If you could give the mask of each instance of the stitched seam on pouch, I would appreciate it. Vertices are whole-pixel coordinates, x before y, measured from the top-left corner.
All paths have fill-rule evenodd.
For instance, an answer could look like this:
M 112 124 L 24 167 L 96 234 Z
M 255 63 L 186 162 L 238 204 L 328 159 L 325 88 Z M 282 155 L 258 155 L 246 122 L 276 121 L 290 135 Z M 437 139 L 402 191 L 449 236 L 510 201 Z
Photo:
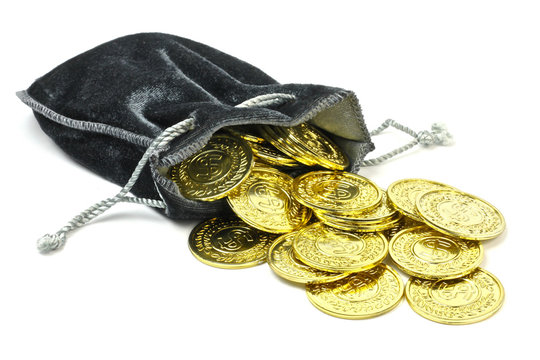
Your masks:
M 72 119 L 57 113 L 34 99 L 25 91 L 20 91 L 16 94 L 20 100 L 35 111 L 49 119 L 61 125 L 78 130 L 87 131 L 112 136 L 139 146 L 147 147 L 152 143 L 153 139 L 120 128 L 105 124 Z

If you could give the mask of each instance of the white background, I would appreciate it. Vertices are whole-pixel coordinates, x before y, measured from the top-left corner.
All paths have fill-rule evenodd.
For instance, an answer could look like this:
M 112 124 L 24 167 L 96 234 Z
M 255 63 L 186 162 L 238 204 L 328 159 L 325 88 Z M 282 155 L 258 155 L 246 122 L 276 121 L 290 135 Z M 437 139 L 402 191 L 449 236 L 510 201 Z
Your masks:
M 538 175 L 540 100 L 539 10 L 534 1 L 431 1 L 307 2 L 304 6 L 292 1 L 244 2 L 99 2 L 24 2 L 3 5 L 1 29 L 2 63 L 0 76 L 2 176 L 0 259 L 0 359 L 95 359 L 290 358 L 294 356 L 329 359 L 388 357 L 445 358 L 522 354 L 538 355 L 539 296 Z M 506 288 L 506 300 L 501 310 L 492 318 L 474 325 L 450 326 L 431 322 L 414 313 L 404 300 L 394 311 L 373 319 L 358 321 L 336 319 L 318 311 L 309 303 L 302 288 L 278 279 L 266 265 L 242 270 L 221 270 L 199 263 L 187 249 L 187 237 L 195 222 L 173 222 L 152 210 L 135 205 L 119 205 L 83 229 L 72 234 L 63 250 L 47 257 L 37 253 L 35 239 L 47 232 L 54 232 L 84 208 L 119 191 L 117 186 L 106 182 L 73 162 L 42 133 L 29 109 L 15 97 L 15 91 L 27 88 L 34 80 L 62 62 L 101 43 L 123 35 L 145 31 L 160 31 L 194 39 L 250 62 L 283 83 L 316 83 L 352 89 L 358 96 L 370 130 L 389 117 L 418 130 L 428 129 L 433 122 L 445 122 L 455 137 L 455 146 L 413 150 L 387 163 L 361 172 L 384 188 L 399 178 L 418 177 L 441 181 L 477 195 L 496 205 L 506 217 L 507 231 L 499 238 L 485 243 L 485 259 L 482 266 L 497 276 Z M 390 131 L 373 139 L 378 147 L 372 157 L 411 140 L 406 136 Z

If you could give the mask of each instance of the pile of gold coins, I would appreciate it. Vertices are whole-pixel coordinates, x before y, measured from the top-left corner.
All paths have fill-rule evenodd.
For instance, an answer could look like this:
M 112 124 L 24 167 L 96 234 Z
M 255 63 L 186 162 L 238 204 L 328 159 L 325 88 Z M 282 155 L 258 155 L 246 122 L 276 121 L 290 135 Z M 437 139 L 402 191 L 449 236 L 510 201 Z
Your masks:
M 182 195 L 192 200 L 211 201 L 225 198 L 237 217 L 215 218 L 204 221 L 193 229 L 189 241 L 190 250 L 197 259 L 211 266 L 223 268 L 245 268 L 267 262 L 276 274 L 290 281 L 305 284 L 308 299 L 318 309 L 332 316 L 351 319 L 371 318 L 390 311 L 400 303 L 404 293 L 412 309 L 425 318 L 445 324 L 465 324 L 480 321 L 494 314 L 503 305 L 504 289 L 498 279 L 479 267 L 483 258 L 482 241 L 498 237 L 505 229 L 504 218 L 496 208 L 481 199 L 441 183 L 420 179 L 397 180 L 384 191 L 367 178 L 343 171 L 350 165 L 348 159 L 338 146 L 320 130 L 308 124 L 293 127 L 261 126 L 256 127 L 240 126 L 226 128 L 212 137 L 207 145 L 194 155 L 169 170 L 170 178 L 177 184 Z M 390 264 L 411 276 L 404 287 L 400 274 Z

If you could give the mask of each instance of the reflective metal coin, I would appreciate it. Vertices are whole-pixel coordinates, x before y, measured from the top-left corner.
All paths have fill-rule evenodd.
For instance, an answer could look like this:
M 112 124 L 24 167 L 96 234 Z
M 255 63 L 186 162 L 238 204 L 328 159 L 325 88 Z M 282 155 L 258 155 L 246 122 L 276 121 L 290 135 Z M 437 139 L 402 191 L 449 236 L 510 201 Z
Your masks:
M 253 163 L 253 155 L 251 149 L 245 141 L 239 138 L 223 135 L 216 135 L 211 138 L 206 146 L 198 152 L 170 169 L 170 177 L 177 184 L 182 195 L 188 199 L 208 201 L 216 200 L 224 197 L 244 180 L 250 173 Z
M 306 285 L 306 291 L 308 298 L 313 305 L 323 312 L 332 316 L 348 319 L 362 319 L 369 318 L 384 314 L 397 306 L 400 302 L 403 295 L 404 287 L 402 281 L 396 271 L 384 264 L 381 264 L 364 272 L 354 273 L 343 279 L 334 282 L 322 284 L 310 284 Z
M 321 270 L 310 267 L 298 260 L 294 255 L 292 247 L 292 243 L 294 238 L 298 232 L 292 232 L 281 236 L 275 240 L 269 250 L 267 261 L 273 271 L 279 276 L 293 282 L 302 283 L 314 283 L 329 282 L 344 278 L 348 274 L 342 273 L 334 273 Z
M 310 166 L 314 166 L 318 164 L 316 160 L 306 156 L 306 152 L 301 148 L 297 147 L 294 143 L 287 139 L 287 134 L 279 131 L 279 127 L 265 125 L 259 126 L 259 131 L 263 137 L 277 149 L 287 155 L 301 163 Z
M 244 268 L 254 266 L 265 262 L 268 250 L 276 235 L 263 232 L 249 226 L 239 219 L 231 219 L 213 218 L 203 222 L 194 228 L 191 233 L 189 239 L 189 246 L 190 250 L 195 257 L 202 262 L 208 265 L 220 268 Z
M 479 266 L 483 258 L 483 247 L 481 243 L 473 241 L 463 240 L 440 233 L 424 225 L 416 228 L 404 230 L 393 237 L 389 245 L 389 254 L 399 268 L 409 275 L 427 279 L 451 279 L 461 277 L 470 273 Z
M 297 229 L 306 224 L 311 215 L 311 210 L 303 206 L 292 197 L 291 190 L 292 178 L 285 174 L 274 169 L 270 169 L 257 166 L 252 171 L 250 177 L 245 180 L 242 184 L 229 194 L 227 200 L 234 212 L 243 220 L 250 225 L 261 230 L 274 233 L 286 233 Z
M 436 190 L 424 193 L 417 198 L 416 204 L 418 213 L 424 221 L 430 226 L 441 232 L 464 239 L 475 240 L 486 240 L 494 238 L 500 235 L 505 230 L 505 220 L 501 213 L 492 205 L 487 202 L 472 195 L 455 190 Z
M 243 138 L 245 140 L 249 142 L 258 143 L 263 143 L 265 140 L 257 135 L 255 130 L 249 126 L 245 125 L 237 125 L 233 126 L 229 126 L 222 129 L 237 137 Z
M 389 202 L 403 214 L 417 221 L 423 222 L 423 219 L 416 213 L 416 200 L 419 195 L 427 191 L 439 189 L 454 189 L 454 188 L 445 184 L 429 180 L 421 179 L 402 179 L 393 183 L 388 187 L 387 192 Z
M 260 160 L 269 165 L 281 167 L 299 167 L 300 163 L 290 157 L 267 145 L 269 143 L 249 143 L 255 157 Z
M 387 202 L 387 197 L 385 192 L 381 189 L 382 197 L 381 204 L 375 208 L 367 211 L 351 214 L 350 215 L 346 214 L 341 215 L 322 211 L 314 211 L 315 215 L 325 224 L 340 229 L 354 231 L 365 232 L 382 231 L 395 227 L 400 221 L 402 216 L 396 209 Z
M 381 190 L 372 182 L 366 178 L 358 175 L 346 172 L 320 171 L 315 171 L 300 176 L 294 179 L 293 186 L 293 194 L 299 202 L 311 208 L 321 211 L 331 212 L 335 214 L 354 214 L 372 209 L 380 204 L 382 196 Z
M 302 229 L 294 239 L 293 244 L 294 253 L 298 259 L 310 266 L 315 268 L 332 272 L 353 272 L 364 271 L 375 266 L 383 261 L 388 252 L 388 244 L 383 235 L 376 233 L 357 233 L 344 231 L 323 225 L 322 223 L 316 223 Z
M 479 269 L 465 277 L 449 280 L 428 280 L 411 277 L 405 287 L 406 298 L 413 310 L 420 315 L 430 320 L 445 324 L 468 324 L 481 321 L 491 316 L 501 308 L 504 297 L 504 290 L 502 284 L 495 276 L 483 269 Z
M 278 127 L 276 130 L 282 134 L 288 143 L 293 143 L 296 147 L 301 149 L 304 155 L 316 161 L 320 166 L 334 170 L 344 170 L 349 165 L 349 161 L 347 157 L 335 143 L 315 127 L 305 123 L 292 127 Z

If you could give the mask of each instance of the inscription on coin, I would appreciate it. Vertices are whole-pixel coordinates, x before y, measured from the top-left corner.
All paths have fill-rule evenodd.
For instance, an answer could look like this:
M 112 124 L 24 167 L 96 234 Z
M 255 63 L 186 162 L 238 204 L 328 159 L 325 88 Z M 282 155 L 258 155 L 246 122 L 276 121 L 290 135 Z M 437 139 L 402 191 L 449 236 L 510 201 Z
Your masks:
M 329 236 L 322 236 L 316 243 L 316 247 L 323 253 L 332 256 L 342 257 L 357 256 L 362 252 L 365 246 L 364 241 L 360 238 L 352 234 L 341 233 L 339 239 L 334 238 Z
M 407 300 L 414 311 L 420 315 L 430 320 L 446 324 L 468 324 L 480 321 L 489 317 L 499 310 L 502 305 L 504 297 L 504 289 L 498 279 L 493 275 L 485 270 L 479 268 L 464 277 L 448 280 L 427 280 L 413 277 L 409 279 L 405 289 Z
M 424 193 L 417 198 L 416 207 L 418 213 L 425 223 L 431 227 L 443 233 L 464 239 L 473 240 L 488 240 L 496 237 L 504 231 L 505 225 L 505 220 L 501 213 L 492 205 L 487 202 L 472 195 L 456 190 L 433 190 Z
M 480 291 L 475 283 L 467 279 L 452 282 L 446 281 L 439 281 L 433 284 L 433 285 L 430 289 L 431 296 L 439 303 L 447 306 L 464 306 L 477 301 L 480 295 Z
M 378 295 L 380 289 L 376 278 L 367 273 L 362 273 L 357 276 L 351 277 L 350 281 L 343 286 L 335 289 L 334 293 L 337 298 L 351 302 L 363 302 L 375 297 Z
M 286 192 L 277 185 L 277 184 L 265 181 L 258 181 L 248 188 L 248 198 L 250 203 L 256 208 L 269 213 L 280 213 L 284 211 L 289 201 L 289 197 Z
M 440 263 L 449 261 L 455 258 L 459 253 L 460 249 L 452 240 L 440 237 L 426 237 L 428 238 L 423 238 L 415 242 L 412 248 L 413 253 L 421 259 L 433 263 Z
M 213 247 L 218 250 L 228 252 L 234 252 L 247 250 L 251 248 L 257 244 L 256 240 L 253 236 L 253 231 L 249 229 L 237 227 L 229 227 L 218 230 L 211 238 L 211 242 Z
M 194 200 L 213 201 L 224 197 L 235 188 L 241 184 L 249 175 L 253 166 L 253 154 L 245 140 L 223 135 L 213 136 L 202 150 L 169 169 L 170 178 L 177 184 L 182 195 L 186 198 Z
M 232 161 L 231 157 L 226 153 L 224 151 L 211 149 L 213 150 L 204 151 L 195 156 L 189 164 L 187 168 L 188 175 L 195 181 L 205 183 L 216 181 L 226 175 L 230 169 Z
M 261 263 L 265 262 L 268 249 L 276 236 L 250 227 L 245 223 L 239 219 L 212 218 L 201 223 L 194 228 L 191 233 L 189 239 L 189 249 L 196 258 L 202 262 L 211 266 L 222 268 L 243 268 L 257 265 Z
M 446 220 L 456 222 L 461 224 L 465 226 L 471 226 L 480 224 L 484 221 L 484 217 L 481 212 L 475 209 L 470 207 L 467 203 L 455 201 L 441 201 L 437 206 L 440 213 Z
M 353 199 L 359 195 L 359 187 L 346 181 L 334 180 L 331 179 L 329 180 L 322 181 L 314 186 L 314 192 L 319 196 L 325 199 L 332 200 L 348 200 Z

